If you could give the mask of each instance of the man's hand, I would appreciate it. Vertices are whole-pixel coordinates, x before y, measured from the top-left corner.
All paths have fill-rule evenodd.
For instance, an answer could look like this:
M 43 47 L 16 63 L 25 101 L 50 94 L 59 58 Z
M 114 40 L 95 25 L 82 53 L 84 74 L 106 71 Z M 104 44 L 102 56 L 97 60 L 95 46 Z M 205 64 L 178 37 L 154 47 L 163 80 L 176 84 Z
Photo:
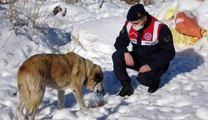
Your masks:
M 150 69 L 149 65 L 145 64 L 146 65 L 141 66 L 139 70 L 139 72 L 143 73 L 151 71 L 151 67 Z
M 129 66 L 134 66 L 134 61 L 131 54 L 129 52 L 125 52 L 127 53 L 124 53 L 124 57 L 126 65 Z

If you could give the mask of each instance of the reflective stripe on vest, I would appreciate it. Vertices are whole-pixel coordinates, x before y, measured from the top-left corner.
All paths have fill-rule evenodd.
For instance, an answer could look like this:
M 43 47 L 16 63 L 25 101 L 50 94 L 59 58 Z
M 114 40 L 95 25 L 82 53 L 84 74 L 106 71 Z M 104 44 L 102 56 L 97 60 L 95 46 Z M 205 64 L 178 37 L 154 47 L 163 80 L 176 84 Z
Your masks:
M 126 26 L 127 28 L 128 35 L 130 40 L 133 44 L 137 44 L 137 41 L 138 31 L 134 30 L 132 26 L 131 22 L 128 22 Z M 130 30 L 131 30 L 131 31 L 130 32 Z
M 158 39 L 158 35 L 160 34 L 158 34 L 160 27 L 159 27 L 161 23 L 162 22 L 160 22 L 155 19 L 154 18 L 152 22 L 153 22 L 155 23 L 151 23 L 149 27 L 153 27 L 153 30 L 149 28 L 148 29 L 147 31 L 145 28 L 144 32 L 145 31 L 142 36 L 141 45 L 154 45 L 158 43 L 159 42 Z M 127 29 L 128 35 L 130 40 L 133 44 L 137 44 L 137 41 L 138 31 L 134 30 L 132 26 L 131 22 L 127 21 L 126 27 Z

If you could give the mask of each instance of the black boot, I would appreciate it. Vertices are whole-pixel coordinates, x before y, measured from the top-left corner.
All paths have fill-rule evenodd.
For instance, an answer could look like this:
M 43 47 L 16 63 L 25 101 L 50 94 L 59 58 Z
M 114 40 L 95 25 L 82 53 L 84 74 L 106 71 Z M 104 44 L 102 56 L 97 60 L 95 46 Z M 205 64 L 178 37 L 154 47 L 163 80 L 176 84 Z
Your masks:
M 120 81 L 123 88 L 121 90 L 118 95 L 119 95 L 123 97 L 127 95 L 129 96 L 133 94 L 134 92 L 133 87 L 132 89 L 131 81 L 129 80 L 122 80 L 124 81 Z
M 156 87 L 149 87 L 148 91 L 149 93 L 153 93 L 157 91 L 159 88 L 159 86 L 154 86 Z

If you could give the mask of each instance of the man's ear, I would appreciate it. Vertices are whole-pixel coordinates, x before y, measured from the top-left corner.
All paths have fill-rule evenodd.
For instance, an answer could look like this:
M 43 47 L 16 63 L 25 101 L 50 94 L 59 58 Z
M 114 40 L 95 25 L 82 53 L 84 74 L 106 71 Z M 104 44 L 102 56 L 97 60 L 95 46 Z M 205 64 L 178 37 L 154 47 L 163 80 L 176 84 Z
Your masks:
M 144 21 L 148 20 L 147 19 L 147 16 L 144 16 Z

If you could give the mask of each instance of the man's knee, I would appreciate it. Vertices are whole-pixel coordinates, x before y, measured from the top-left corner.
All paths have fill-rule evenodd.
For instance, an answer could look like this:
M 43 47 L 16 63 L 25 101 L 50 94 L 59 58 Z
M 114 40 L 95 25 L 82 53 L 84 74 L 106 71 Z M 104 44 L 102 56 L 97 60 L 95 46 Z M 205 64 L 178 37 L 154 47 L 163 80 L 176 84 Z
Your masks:
M 113 62 L 118 61 L 120 61 L 122 58 L 122 54 L 119 54 L 117 51 L 112 54 L 112 58 Z

